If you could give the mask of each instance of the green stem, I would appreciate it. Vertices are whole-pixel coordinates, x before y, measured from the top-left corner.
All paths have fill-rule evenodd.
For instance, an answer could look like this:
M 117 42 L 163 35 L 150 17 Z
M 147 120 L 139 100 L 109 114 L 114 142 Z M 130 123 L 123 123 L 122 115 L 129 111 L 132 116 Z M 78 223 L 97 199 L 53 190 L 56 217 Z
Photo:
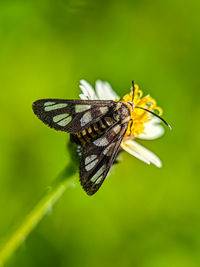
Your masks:
M 37 225 L 40 221 L 53 206 L 54 204 L 60 197 L 67 188 L 72 185 L 72 177 L 75 173 L 75 169 L 74 163 L 70 163 L 65 169 L 57 178 L 38 203 L 30 212 L 18 228 L 10 237 L 0 250 L 0 266 L 3 266 L 8 259 L 23 242 L 33 230 Z

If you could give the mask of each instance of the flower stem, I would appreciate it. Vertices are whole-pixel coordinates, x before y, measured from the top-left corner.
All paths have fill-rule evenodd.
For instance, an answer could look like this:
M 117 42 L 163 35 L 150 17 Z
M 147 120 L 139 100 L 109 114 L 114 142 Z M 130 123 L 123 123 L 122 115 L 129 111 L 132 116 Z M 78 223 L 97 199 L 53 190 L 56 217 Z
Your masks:
M 21 224 L 17 229 L 4 244 L 0 251 L 0 266 L 3 266 L 8 259 L 23 242 L 33 230 L 41 220 L 53 206 L 54 204 L 60 197 L 66 189 L 72 185 L 72 176 L 76 173 L 74 163 L 70 163 L 62 172 L 48 189 L 44 195 L 41 199 L 25 218 Z

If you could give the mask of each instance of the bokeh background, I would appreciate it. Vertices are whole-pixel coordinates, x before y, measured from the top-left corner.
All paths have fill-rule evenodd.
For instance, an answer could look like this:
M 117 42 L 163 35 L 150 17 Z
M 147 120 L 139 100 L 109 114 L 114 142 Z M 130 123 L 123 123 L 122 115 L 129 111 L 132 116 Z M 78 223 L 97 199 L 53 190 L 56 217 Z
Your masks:
M 68 189 L 50 212 L 9 260 L 6 266 L 15 267 L 55 266 L 60 267 L 94 266 L 179 267 L 187 267 L 200 266 L 200 224 L 199 133 L 199 105 L 200 19 L 199 14 L 200 2 L 196 0 L 140 1 L 50 0 L 39 1 L 35 0 L 0 0 L 0 74 L 1 102 L 0 109 L 1 119 L 0 142 L 0 241 L 1 245 L 19 224 L 70 159 L 65 145 L 70 135 L 51 130 L 40 122 L 34 115 L 31 108 L 32 102 L 40 98 L 77 98 L 80 92 L 78 87 L 80 79 L 84 78 L 94 85 L 96 79 L 108 80 L 119 95 L 129 92 L 132 78 L 146 94 L 150 93 L 164 110 L 164 116 L 173 127 L 173 131 L 166 130 L 162 138 L 152 141 L 139 142 L 154 152 L 163 160 L 163 168 L 159 169 L 145 164 L 123 152 L 123 161 L 115 166 L 111 176 L 107 179 L 99 192 L 92 197 L 88 197 L 81 188 L 77 176 L 74 181 L 75 187 Z

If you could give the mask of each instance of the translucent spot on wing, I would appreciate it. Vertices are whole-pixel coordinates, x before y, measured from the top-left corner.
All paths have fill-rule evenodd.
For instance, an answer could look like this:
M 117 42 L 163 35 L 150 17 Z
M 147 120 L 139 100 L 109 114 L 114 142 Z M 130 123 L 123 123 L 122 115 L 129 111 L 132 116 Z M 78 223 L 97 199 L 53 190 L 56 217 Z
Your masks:
M 93 182 L 94 182 L 102 175 L 106 168 L 106 164 L 104 164 L 95 174 L 90 180 Z
M 101 182 L 103 175 L 101 176 L 96 180 L 95 184 L 99 184 Z
M 44 106 L 48 106 L 56 104 L 54 103 L 56 102 L 47 101 L 49 102 L 45 102 L 44 105 Z
M 92 162 L 85 166 L 86 171 L 90 171 L 93 167 L 94 169 L 94 167 L 98 161 L 98 159 L 97 159 L 93 161 Z
M 75 105 L 75 112 L 80 113 L 78 112 L 82 112 L 91 108 L 91 105 L 77 105 L 79 104 Z
M 118 134 L 120 132 L 121 128 L 121 126 L 119 125 L 115 125 L 117 126 L 113 127 L 113 132 L 114 130 L 115 134 Z
M 89 164 L 90 162 L 97 158 L 97 155 L 91 155 L 85 158 L 85 165 Z
M 107 113 L 109 109 L 107 108 L 109 107 L 101 107 L 99 108 L 101 113 L 103 114 Z
M 105 146 L 109 144 L 109 143 L 106 137 L 103 137 L 99 138 L 93 142 L 96 146 Z
M 104 149 L 103 154 L 107 156 L 110 156 L 112 153 L 116 143 L 114 143 L 110 144 L 107 148 Z
M 54 116 L 53 119 L 54 122 L 57 122 L 69 116 L 69 114 L 65 113 L 66 114 L 62 114 Z
M 59 104 L 48 106 L 47 106 L 43 109 L 46 111 L 50 111 L 62 108 L 67 107 L 67 104 L 65 103 L 59 103 Z
M 57 124 L 61 126 L 65 126 L 71 122 L 72 118 L 70 115 L 69 117 L 68 117 L 65 119 L 64 119 L 57 123 Z
M 82 117 L 80 121 L 81 122 L 81 126 L 83 126 L 87 124 L 91 121 L 92 121 L 92 116 L 90 111 L 89 111 L 85 113 Z

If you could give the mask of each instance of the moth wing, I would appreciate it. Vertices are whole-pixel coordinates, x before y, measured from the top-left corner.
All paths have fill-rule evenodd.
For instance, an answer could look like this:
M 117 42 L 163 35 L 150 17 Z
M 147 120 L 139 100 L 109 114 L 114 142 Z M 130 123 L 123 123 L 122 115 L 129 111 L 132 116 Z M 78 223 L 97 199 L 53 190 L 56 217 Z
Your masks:
M 75 133 L 80 132 L 94 123 L 100 120 L 109 110 L 112 106 L 116 105 L 116 102 L 111 100 L 73 100 L 51 99 L 42 99 L 34 102 L 32 107 L 34 112 L 38 117 L 41 120 L 46 124 L 52 128 L 63 131 L 71 133 Z
M 97 192 L 100 187 L 105 179 L 113 163 L 117 156 L 119 149 L 121 143 L 128 127 L 128 123 L 125 123 L 122 125 L 117 124 L 108 131 L 102 136 L 97 139 L 91 143 L 88 144 L 83 148 L 81 157 L 79 173 L 80 173 L 80 181 L 82 186 L 88 195 L 92 195 Z

